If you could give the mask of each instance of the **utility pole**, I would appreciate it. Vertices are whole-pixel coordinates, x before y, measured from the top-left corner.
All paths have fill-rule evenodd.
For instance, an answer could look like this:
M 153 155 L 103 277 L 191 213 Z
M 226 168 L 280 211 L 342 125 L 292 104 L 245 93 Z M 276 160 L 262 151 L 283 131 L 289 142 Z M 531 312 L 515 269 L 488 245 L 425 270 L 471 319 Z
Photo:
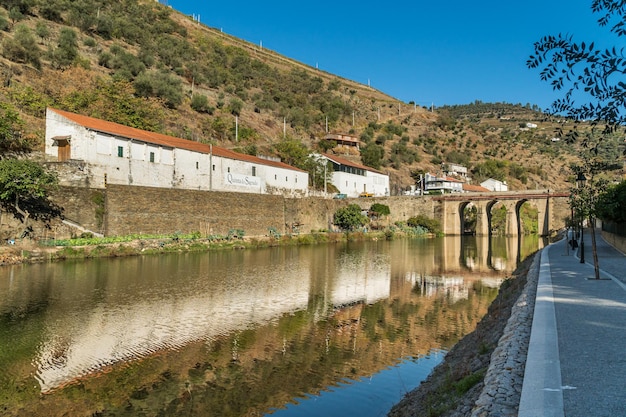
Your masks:
M 212 191 L 212 175 L 213 169 L 212 158 L 213 154 L 212 149 L 212 144 L 210 144 L 209 163 L 209 190 Z
M 324 168 L 324 194 L 325 198 L 327 194 L 327 165 L 328 161 L 329 160 L 325 159 Z

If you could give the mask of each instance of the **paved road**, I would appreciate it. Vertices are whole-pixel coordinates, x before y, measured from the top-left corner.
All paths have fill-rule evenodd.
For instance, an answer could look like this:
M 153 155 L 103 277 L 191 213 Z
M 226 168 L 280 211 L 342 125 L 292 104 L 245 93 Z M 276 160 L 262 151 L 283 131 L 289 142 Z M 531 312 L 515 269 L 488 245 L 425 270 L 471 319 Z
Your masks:
M 594 272 L 590 231 L 586 230 L 584 236 L 586 263 L 581 263 L 577 253 L 566 247 L 564 240 L 545 248 L 541 255 L 540 273 L 529 349 L 519 410 L 519 417 L 590 417 L 594 416 L 607 417 L 626 416 L 626 256 L 609 245 L 596 232 L 597 248 L 601 280 L 594 279 Z

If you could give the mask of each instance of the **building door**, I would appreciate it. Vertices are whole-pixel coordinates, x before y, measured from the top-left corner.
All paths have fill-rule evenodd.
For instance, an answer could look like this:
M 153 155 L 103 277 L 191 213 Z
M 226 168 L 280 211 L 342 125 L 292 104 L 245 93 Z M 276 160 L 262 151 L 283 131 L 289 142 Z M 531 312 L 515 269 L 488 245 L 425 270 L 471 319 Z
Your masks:
M 61 162 L 69 160 L 71 157 L 71 150 L 70 143 L 68 139 L 57 139 L 56 143 L 58 147 L 58 161 Z

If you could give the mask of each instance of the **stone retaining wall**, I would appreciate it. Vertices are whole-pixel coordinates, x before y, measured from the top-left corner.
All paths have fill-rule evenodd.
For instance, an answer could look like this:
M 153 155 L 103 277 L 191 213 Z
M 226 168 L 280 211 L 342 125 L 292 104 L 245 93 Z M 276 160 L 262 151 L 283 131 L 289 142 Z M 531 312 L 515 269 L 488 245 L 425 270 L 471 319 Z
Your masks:
M 295 232 L 308 233 L 312 231 L 331 230 L 333 216 L 337 209 L 356 203 L 364 210 L 368 210 L 375 202 L 389 206 L 391 214 L 377 223 L 381 226 L 387 226 L 421 214 L 431 218 L 435 217 L 435 202 L 428 196 L 419 197 L 405 196 L 373 198 L 339 199 L 317 197 L 297 198 L 287 198 L 277 195 L 218 192 L 114 185 L 110 185 L 105 189 L 88 188 L 83 186 L 71 187 L 60 187 L 51 196 L 52 201 L 62 206 L 66 222 L 54 221 L 51 228 L 45 228 L 43 224 L 31 222 L 37 237 L 67 238 L 80 235 L 85 230 L 106 235 L 188 233 L 199 232 L 203 235 L 217 234 L 225 235 L 232 229 L 242 229 L 246 236 L 267 236 L 271 227 L 282 234 Z M 24 226 L 4 212 L 0 219 L 0 235 L 6 239 L 20 234 Z
M 338 208 L 354 203 L 367 210 L 376 202 L 390 206 L 391 215 L 384 222 L 391 225 L 396 221 L 405 221 L 410 217 L 422 214 L 433 217 L 433 201 L 428 198 L 403 197 L 348 199 L 339 200 L 314 197 L 296 199 L 273 195 L 200 191 L 109 185 L 106 190 L 106 206 L 105 235 L 121 235 L 131 233 L 170 233 L 179 232 L 186 233 L 198 231 L 204 234 L 227 234 L 230 229 L 243 229 L 247 237 L 267 235 L 270 226 L 282 234 L 298 231 L 304 233 L 331 228 L 333 215 Z
M 604 231 L 602 231 L 601 234 L 605 241 L 623 253 L 626 253 L 626 237 Z

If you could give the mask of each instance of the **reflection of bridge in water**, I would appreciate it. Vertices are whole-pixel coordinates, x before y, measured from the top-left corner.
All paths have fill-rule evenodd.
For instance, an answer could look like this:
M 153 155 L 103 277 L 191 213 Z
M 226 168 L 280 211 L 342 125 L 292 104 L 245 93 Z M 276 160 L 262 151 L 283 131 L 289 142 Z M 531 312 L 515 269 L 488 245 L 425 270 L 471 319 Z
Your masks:
M 512 273 L 523 259 L 545 246 L 545 239 L 535 236 L 511 236 L 507 237 L 501 236 L 457 236 L 441 237 L 437 242 L 437 250 L 430 256 L 425 257 L 419 256 L 420 265 L 415 267 L 415 271 L 422 272 L 426 275 L 435 275 L 448 276 L 461 275 L 467 278 L 474 276 L 478 278 L 493 276 L 502 276 L 502 273 Z M 407 253 L 407 256 L 418 256 L 414 253 Z M 421 249 L 416 247 L 415 252 Z M 427 264 L 423 264 L 426 260 Z
M 464 233 L 464 209 L 473 204 L 477 209 L 476 236 L 487 236 L 491 234 L 491 212 L 494 206 L 500 202 L 506 209 L 505 236 L 517 236 L 523 234 L 523 228 L 520 219 L 520 209 L 524 203 L 529 203 L 538 210 L 538 230 L 541 236 L 547 236 L 553 231 L 564 227 L 570 212 L 569 203 L 569 192 L 556 192 L 548 190 L 531 190 L 525 191 L 451 194 L 433 197 L 433 200 L 439 203 L 438 212 L 443 231 L 447 235 L 459 235 Z

